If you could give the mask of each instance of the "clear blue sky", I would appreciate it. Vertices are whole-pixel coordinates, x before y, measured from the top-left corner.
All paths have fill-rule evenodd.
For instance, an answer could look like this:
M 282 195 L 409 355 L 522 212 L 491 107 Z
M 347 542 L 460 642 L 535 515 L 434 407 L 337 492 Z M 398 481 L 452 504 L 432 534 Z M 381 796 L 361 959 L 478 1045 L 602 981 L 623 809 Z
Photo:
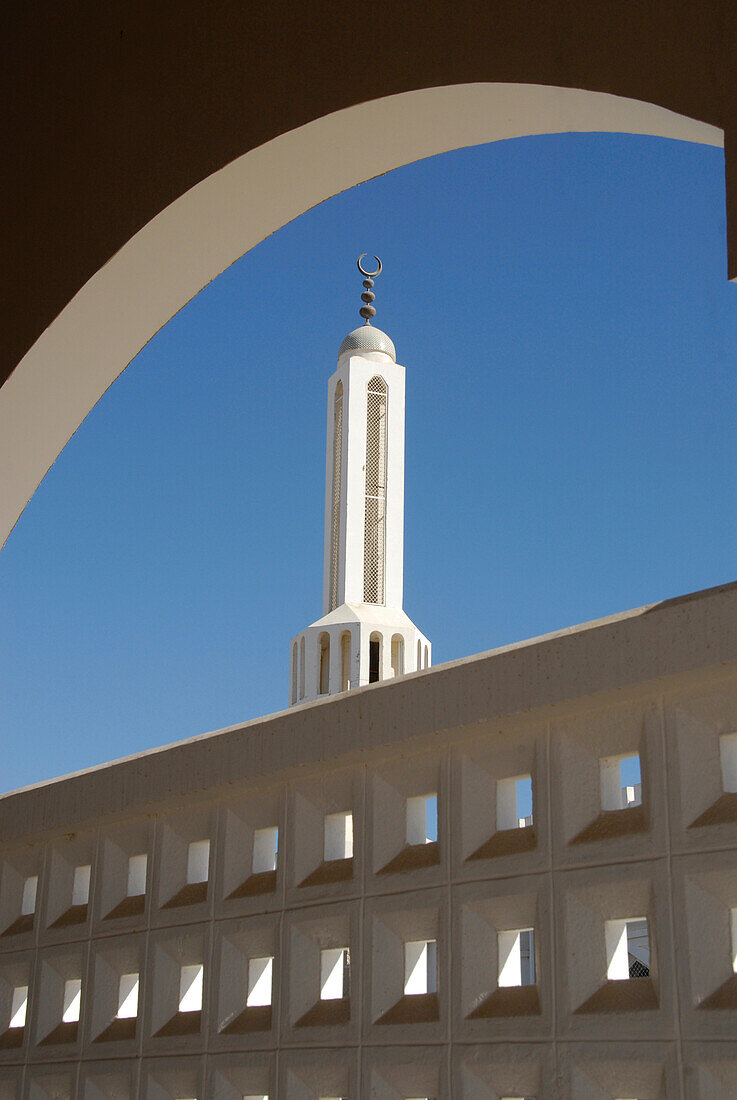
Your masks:
M 99 403 L 52 468 L 0 555 L 0 678 L 3 790 L 278 710 L 287 704 L 289 637 L 321 613 L 325 390 L 342 337 L 359 322 L 358 252 L 379 253 L 386 268 L 377 285 L 378 324 L 392 336 L 407 372 L 405 609 L 433 642 L 435 664 L 737 578 L 735 423 L 737 388 L 737 288 L 727 283 L 722 151 L 663 140 L 610 135 L 570 135 L 517 140 L 466 150 L 413 165 L 336 197 L 273 236 L 215 281 L 157 335 Z

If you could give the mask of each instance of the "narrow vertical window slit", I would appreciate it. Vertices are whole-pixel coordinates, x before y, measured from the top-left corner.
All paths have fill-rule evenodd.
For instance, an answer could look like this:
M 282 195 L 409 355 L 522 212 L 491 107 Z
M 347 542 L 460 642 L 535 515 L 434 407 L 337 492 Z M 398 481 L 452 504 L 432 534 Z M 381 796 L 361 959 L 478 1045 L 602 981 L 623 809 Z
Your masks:
M 331 549 L 330 570 L 330 610 L 334 610 L 338 605 L 338 593 L 340 550 L 340 511 L 342 467 L 342 428 L 343 406 L 343 387 L 340 380 L 336 385 L 334 405 L 333 460 L 332 483 Z
M 364 555 L 364 603 L 385 604 L 384 586 L 386 522 L 387 416 L 387 386 L 380 377 L 376 376 L 368 383 L 366 433 L 366 468 L 365 496 Z

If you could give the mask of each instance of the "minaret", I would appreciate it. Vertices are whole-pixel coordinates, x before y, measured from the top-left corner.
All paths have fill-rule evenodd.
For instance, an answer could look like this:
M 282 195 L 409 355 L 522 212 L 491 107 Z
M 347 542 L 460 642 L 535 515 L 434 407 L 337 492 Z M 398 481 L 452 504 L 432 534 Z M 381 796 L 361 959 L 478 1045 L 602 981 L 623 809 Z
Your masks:
M 323 616 L 292 639 L 290 665 L 290 705 L 430 667 L 431 645 L 403 611 L 403 571 L 405 369 L 396 362 L 395 346 L 388 336 L 370 323 L 375 314 L 373 285 L 383 266 L 369 272 L 362 267 L 363 253 L 357 263 L 364 278 L 360 314 L 365 323 L 347 335 L 339 348 L 337 369 L 328 381 Z

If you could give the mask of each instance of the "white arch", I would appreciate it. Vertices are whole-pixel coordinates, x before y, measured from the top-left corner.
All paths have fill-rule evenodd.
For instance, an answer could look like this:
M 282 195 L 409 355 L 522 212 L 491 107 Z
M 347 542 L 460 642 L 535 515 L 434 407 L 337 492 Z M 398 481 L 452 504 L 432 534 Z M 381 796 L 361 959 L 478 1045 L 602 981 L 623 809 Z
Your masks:
M 51 464 L 92 407 L 133 358 L 167 321 L 209 282 L 272 232 L 327 198 L 389 170 L 448 150 L 524 135 L 595 131 L 645 134 L 723 146 L 722 130 L 653 105 L 604 93 L 526 84 L 470 84 L 413 91 L 354 106 L 309 123 L 241 156 L 188 191 L 149 222 L 85 284 L 30 349 L 0 391 L 0 465 L 4 481 L 0 504 L 0 538 L 3 542 Z

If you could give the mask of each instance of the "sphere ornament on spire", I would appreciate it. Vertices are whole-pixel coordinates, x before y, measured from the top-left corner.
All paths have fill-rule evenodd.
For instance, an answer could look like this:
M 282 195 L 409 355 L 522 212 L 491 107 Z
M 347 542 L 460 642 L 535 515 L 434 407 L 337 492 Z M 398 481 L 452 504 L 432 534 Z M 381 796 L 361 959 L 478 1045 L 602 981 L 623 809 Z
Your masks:
M 361 264 L 367 253 L 363 252 L 358 258 L 357 266 L 360 273 L 365 277 L 363 282 L 364 290 L 361 297 L 364 304 L 359 310 L 359 314 L 364 320 L 364 325 L 354 330 L 346 336 L 339 349 L 339 357 L 347 352 L 380 352 L 388 355 L 396 363 L 396 352 L 393 342 L 387 335 L 377 328 L 372 327 L 371 320 L 376 316 L 376 309 L 374 305 L 375 295 L 373 291 L 374 281 L 382 272 L 383 266 L 379 256 L 374 256 L 377 266 L 374 271 L 370 271 Z
M 373 256 L 378 265 L 376 270 L 372 272 L 368 271 L 363 267 L 361 262 L 368 253 L 362 253 L 357 260 L 357 266 L 360 273 L 365 276 L 363 284 L 365 289 L 361 297 L 364 304 L 359 310 L 360 317 L 363 317 L 366 325 L 370 325 L 371 319 L 376 315 L 376 310 L 372 303 L 376 299 L 372 289 L 374 285 L 374 280 L 382 271 L 382 262 L 378 256 Z

